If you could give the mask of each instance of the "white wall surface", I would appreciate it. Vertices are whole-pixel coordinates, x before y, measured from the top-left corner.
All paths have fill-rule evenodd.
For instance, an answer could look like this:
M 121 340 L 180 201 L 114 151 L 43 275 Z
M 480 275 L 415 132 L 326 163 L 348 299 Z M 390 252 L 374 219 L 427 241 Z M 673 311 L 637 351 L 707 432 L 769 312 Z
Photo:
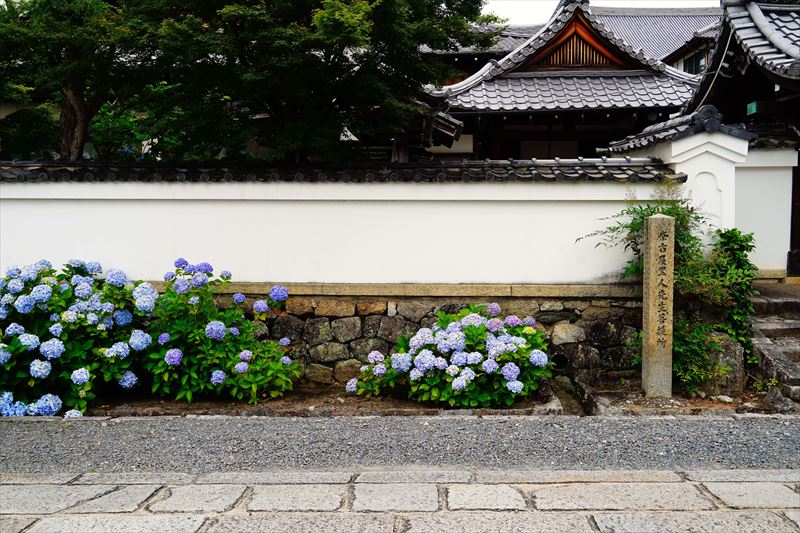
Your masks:
M 0 267 L 28 263 L 44 257 L 58 264 L 72 258 L 101 261 L 105 267 L 116 266 L 138 279 L 160 279 L 178 255 L 193 261 L 209 260 L 218 270 L 231 269 L 236 281 L 263 281 L 351 283 L 560 283 L 615 281 L 627 258 L 621 249 L 594 248 L 596 241 L 574 242 L 577 238 L 608 224 L 600 219 L 622 210 L 627 193 L 643 200 L 651 198 L 654 187 L 650 184 L 584 183 L 462 183 L 453 184 L 255 183 L 45 183 L 0 185 Z

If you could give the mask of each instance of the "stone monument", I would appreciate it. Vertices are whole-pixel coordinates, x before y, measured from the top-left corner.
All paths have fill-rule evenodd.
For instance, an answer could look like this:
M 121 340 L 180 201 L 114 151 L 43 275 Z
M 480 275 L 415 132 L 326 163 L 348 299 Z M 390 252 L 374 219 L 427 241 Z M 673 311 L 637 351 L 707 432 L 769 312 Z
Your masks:
M 654 215 L 647 218 L 645 224 L 643 291 L 643 334 L 642 357 L 642 386 L 646 397 L 670 397 L 672 390 L 672 351 L 673 317 L 674 246 L 675 226 L 673 217 L 662 215 Z

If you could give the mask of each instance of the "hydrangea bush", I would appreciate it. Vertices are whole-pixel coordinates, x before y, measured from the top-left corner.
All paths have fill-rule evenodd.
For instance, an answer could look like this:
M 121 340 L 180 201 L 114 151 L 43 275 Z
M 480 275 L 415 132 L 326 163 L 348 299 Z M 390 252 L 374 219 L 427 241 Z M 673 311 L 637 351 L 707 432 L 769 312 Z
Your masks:
M 409 398 L 417 401 L 445 403 L 457 407 L 509 406 L 519 399 L 529 396 L 538 389 L 541 378 L 550 376 L 549 368 L 552 364 L 545 353 L 546 345 L 541 331 L 535 328 L 535 320 L 531 317 L 520 318 L 514 315 L 498 318 L 502 311 L 498 304 L 484 306 L 472 305 L 456 314 L 439 313 L 437 322 L 430 328 L 422 328 L 409 338 L 400 338 L 391 357 L 386 357 L 376 350 L 368 355 L 368 364 L 361 368 L 361 377 L 350 380 L 346 386 L 347 392 L 367 396 L 406 391 Z
M 231 281 L 231 273 L 223 270 L 217 277 L 209 263 L 203 262 L 193 265 L 180 258 L 174 262 L 175 269 L 165 274 L 165 291 L 155 311 L 151 329 L 157 336 L 154 350 L 149 351 L 144 367 L 153 374 L 152 392 L 163 396 L 172 395 L 190 402 L 198 395 L 217 395 L 226 393 L 239 400 L 246 399 L 253 403 L 264 397 L 277 397 L 292 388 L 292 380 L 300 376 L 299 365 L 286 356 L 286 343 L 272 341 L 263 343 L 256 339 L 255 324 L 244 315 L 249 306 L 256 319 L 265 319 L 270 309 L 279 309 L 289 294 L 283 286 L 273 286 L 268 298 L 249 303 L 244 295 L 238 293 L 231 296 L 219 294 L 219 290 Z M 218 298 L 232 298 L 226 309 L 220 309 L 215 303 Z
M 150 336 L 139 327 L 155 308 L 157 293 L 149 283 L 130 281 L 122 270 L 110 269 L 104 275 L 100 263 L 72 260 L 57 272 L 49 261 L 42 260 L 22 268 L 11 266 L 0 281 L 0 388 L 3 394 L 0 409 L 1 413 L 19 415 L 23 405 L 27 405 L 25 414 L 56 414 L 63 404 L 81 413 L 95 397 L 98 382 L 113 383 L 124 388 L 132 387 L 138 379 L 130 369 L 134 358 L 128 356 L 146 349 L 151 342 Z

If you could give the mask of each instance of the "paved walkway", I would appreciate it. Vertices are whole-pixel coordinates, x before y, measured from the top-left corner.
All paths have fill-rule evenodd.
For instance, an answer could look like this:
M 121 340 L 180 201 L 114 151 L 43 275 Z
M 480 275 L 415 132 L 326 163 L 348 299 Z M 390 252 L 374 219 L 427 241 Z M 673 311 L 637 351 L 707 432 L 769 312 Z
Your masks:
M 171 473 L 0 473 L 0 531 L 92 533 L 113 531 L 194 532 L 272 531 L 281 532 L 472 532 L 497 531 L 616 532 L 682 531 L 703 532 L 800 532 L 800 470 L 697 470 L 581 471 L 573 470 L 507 471 L 418 469 L 347 471 L 292 471 L 197 474 Z

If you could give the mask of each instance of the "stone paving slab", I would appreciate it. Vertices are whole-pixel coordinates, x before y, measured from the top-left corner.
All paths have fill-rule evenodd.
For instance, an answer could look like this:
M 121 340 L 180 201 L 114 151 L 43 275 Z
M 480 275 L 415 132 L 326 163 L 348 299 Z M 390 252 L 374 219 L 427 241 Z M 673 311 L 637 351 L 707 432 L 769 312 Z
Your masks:
M 471 480 L 472 474 L 469 470 L 390 470 L 386 471 L 365 471 L 358 475 L 355 483 L 467 483 Z
M 78 477 L 79 473 L 0 473 L 0 484 L 64 484 Z
M 161 487 L 158 485 L 128 485 L 122 487 L 118 490 L 66 510 L 67 513 L 75 513 L 79 514 L 92 513 L 128 513 L 136 511 L 142 504 Z
M 336 511 L 341 507 L 347 487 L 343 485 L 277 485 L 255 486 L 251 501 L 247 507 L 249 511 Z
M 764 470 L 743 469 L 739 470 L 689 470 L 685 472 L 687 480 L 698 481 L 723 482 L 800 482 L 800 470 L 791 470 L 787 469 L 779 470 Z
M 33 523 L 37 519 L 34 517 L 0 516 L 0 533 L 18 533 Z
M 445 513 L 415 514 L 411 515 L 404 514 L 399 517 L 406 525 L 408 529 L 401 529 L 406 533 L 482 533 L 491 532 L 514 533 L 551 533 L 555 532 L 564 533 L 587 533 L 595 531 L 590 524 L 588 515 L 582 515 L 574 513 L 530 513 L 508 512 L 503 513 L 491 512 L 449 512 Z
M 116 514 L 111 515 L 92 514 L 88 515 L 60 515 L 43 518 L 36 523 L 24 533 L 107 533 L 111 532 L 120 533 L 141 533 L 146 532 L 169 533 L 195 533 L 207 518 L 201 515 L 127 515 L 123 516 Z
M 251 533 L 255 532 L 300 533 L 393 533 L 395 518 L 392 514 L 350 513 L 301 513 L 279 514 L 262 514 L 256 515 L 222 516 L 216 525 L 210 528 L 209 533 Z
M 120 485 L 135 484 L 174 485 L 180 485 L 192 483 L 197 476 L 190 474 L 166 472 L 120 472 L 118 473 L 87 473 L 79 477 L 73 484 L 99 484 L 99 483 Z
M 246 489 L 245 485 L 191 485 L 172 488 L 170 496 L 164 500 L 156 502 L 150 505 L 150 510 L 156 512 L 223 512 L 232 508 L 241 497 Z
M 300 471 L 290 472 L 224 472 L 200 475 L 196 482 L 202 484 L 208 483 L 213 484 L 305 484 L 347 484 L 355 473 L 330 471 L 326 472 L 306 472 Z
M 112 490 L 115 486 L 103 485 L 82 486 L 60 485 L 34 485 L 0 485 L 0 514 L 51 514 L 65 509 L 85 500 L 94 498 Z
M 526 508 L 526 501 L 519 492 L 507 485 L 453 485 L 448 487 L 447 496 L 449 510 L 521 510 Z
M 653 470 L 603 470 L 587 471 L 565 470 L 542 470 L 540 471 L 478 471 L 477 476 L 477 483 L 565 483 L 588 482 L 680 482 L 684 480 L 676 472 Z
M 777 514 L 764 511 L 725 511 L 712 513 L 706 512 L 684 513 L 675 512 L 613 513 L 594 513 L 593 516 L 602 533 L 658 533 L 673 532 L 710 533 L 783 533 L 795 532 L 794 528 Z
M 706 488 L 728 506 L 736 508 L 800 508 L 800 494 L 780 483 L 753 482 L 749 483 L 736 482 L 738 483 L 705 483 Z
M 437 486 L 432 484 L 365 484 L 355 484 L 354 492 L 355 496 L 352 507 L 352 511 L 373 511 L 377 512 L 396 511 L 436 511 L 439 507 Z
M 782 512 L 793 522 L 800 528 L 800 510 L 786 510 Z
M 595 483 L 589 484 L 546 485 L 520 485 L 521 490 L 534 496 L 536 509 L 543 510 L 691 510 L 714 509 L 713 504 L 699 493 L 694 487 L 675 483 Z

